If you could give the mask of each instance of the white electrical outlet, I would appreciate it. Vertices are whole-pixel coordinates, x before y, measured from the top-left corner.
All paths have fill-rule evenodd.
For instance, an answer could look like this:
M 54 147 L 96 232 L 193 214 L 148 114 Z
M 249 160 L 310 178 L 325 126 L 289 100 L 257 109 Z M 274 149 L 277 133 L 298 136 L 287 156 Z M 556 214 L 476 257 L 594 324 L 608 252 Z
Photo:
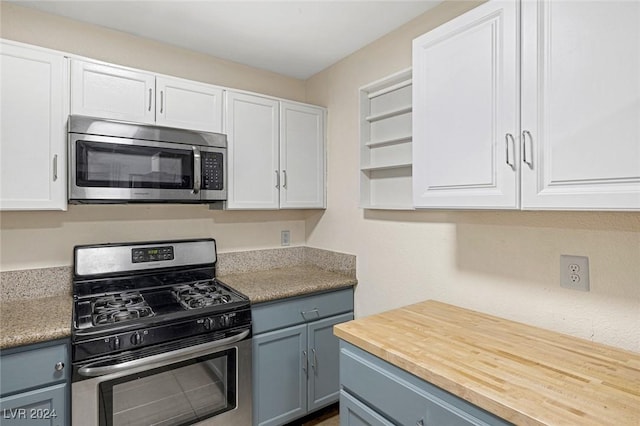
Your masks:
M 281 232 L 281 246 L 289 246 L 290 244 L 290 231 L 288 230 L 284 230 L 282 231 Z
M 564 255 L 560 255 L 560 283 L 561 287 L 577 290 L 586 291 L 590 291 L 589 274 L 589 264 L 588 257 L 584 256 Z

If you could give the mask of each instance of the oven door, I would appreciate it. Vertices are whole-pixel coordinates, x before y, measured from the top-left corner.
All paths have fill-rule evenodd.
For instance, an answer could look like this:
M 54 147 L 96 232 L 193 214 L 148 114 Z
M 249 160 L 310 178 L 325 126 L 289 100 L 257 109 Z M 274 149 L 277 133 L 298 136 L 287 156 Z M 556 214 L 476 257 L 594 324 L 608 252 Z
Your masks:
M 92 135 L 69 134 L 69 201 L 74 202 L 159 201 L 177 201 L 192 202 L 200 200 L 200 191 L 201 173 L 199 147 L 172 143 Z
M 190 425 L 195 424 L 216 426 L 229 425 L 250 425 L 252 421 L 251 410 L 251 338 L 228 344 L 229 340 L 242 338 L 248 334 L 246 334 L 125 362 L 111 363 L 107 360 L 74 366 L 74 381 L 72 385 L 72 424 L 89 426 L 148 425 L 152 424 L 173 425 Z M 97 375 L 83 380 L 80 378 Z

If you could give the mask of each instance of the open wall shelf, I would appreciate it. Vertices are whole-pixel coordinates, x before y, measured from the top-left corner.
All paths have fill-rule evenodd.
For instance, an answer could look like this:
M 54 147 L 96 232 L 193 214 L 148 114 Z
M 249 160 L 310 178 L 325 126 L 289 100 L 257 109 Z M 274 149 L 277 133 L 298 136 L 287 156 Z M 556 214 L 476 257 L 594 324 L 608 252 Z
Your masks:
M 412 69 L 406 69 L 360 88 L 360 171 L 361 207 L 368 209 L 394 209 L 413 210 L 412 191 Z

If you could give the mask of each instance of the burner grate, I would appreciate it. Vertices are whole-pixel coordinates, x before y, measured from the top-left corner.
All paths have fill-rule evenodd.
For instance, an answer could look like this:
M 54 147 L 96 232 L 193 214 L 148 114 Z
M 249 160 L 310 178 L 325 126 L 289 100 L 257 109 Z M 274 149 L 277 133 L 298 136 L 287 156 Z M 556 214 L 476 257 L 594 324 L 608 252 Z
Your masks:
M 154 316 L 154 312 L 139 292 L 125 292 L 118 294 L 99 297 L 92 301 L 92 321 L 93 325 L 101 325 L 110 324 L 135 319 Z
M 225 304 L 232 301 L 231 295 L 226 292 L 212 281 L 201 281 L 193 283 L 181 285 L 173 287 L 173 293 L 177 301 L 186 309 L 196 309 L 211 306 Z

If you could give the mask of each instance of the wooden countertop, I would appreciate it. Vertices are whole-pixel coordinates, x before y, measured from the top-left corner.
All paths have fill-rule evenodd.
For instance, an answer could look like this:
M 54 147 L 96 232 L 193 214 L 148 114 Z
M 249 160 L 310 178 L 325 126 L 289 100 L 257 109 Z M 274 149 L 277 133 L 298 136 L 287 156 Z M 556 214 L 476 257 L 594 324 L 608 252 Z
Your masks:
M 600 344 L 430 300 L 335 326 L 334 332 L 338 337 L 391 363 L 496 415 L 516 424 L 527 425 L 625 425 L 640 426 L 640 354 Z

